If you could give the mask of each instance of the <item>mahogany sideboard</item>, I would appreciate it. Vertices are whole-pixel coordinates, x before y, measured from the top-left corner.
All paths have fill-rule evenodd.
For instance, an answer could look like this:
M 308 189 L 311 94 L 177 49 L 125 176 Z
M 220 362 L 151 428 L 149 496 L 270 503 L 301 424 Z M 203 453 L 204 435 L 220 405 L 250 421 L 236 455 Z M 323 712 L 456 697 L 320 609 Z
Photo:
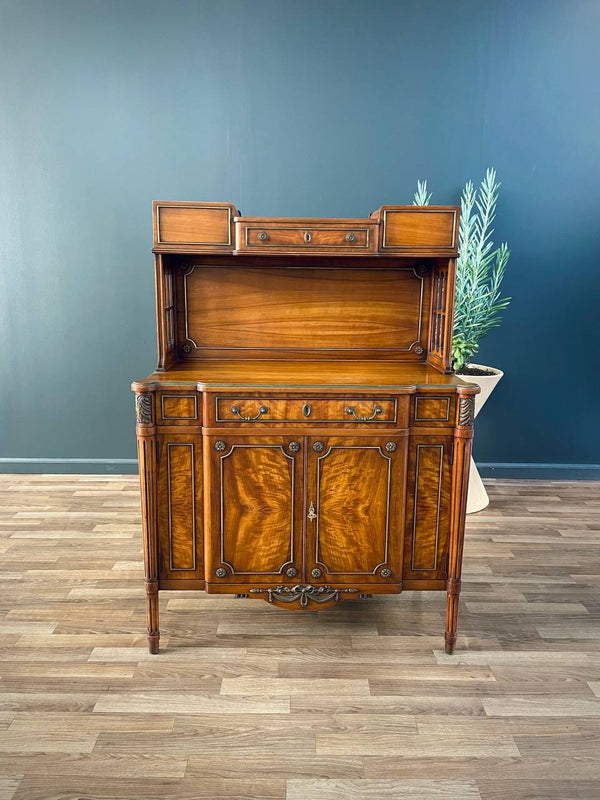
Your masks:
M 468 473 L 477 387 L 453 375 L 450 358 L 459 216 L 457 207 L 383 206 L 365 219 L 245 218 L 228 203 L 157 202 L 153 203 L 158 366 L 148 378 L 133 382 L 140 472 L 149 650 L 159 652 L 159 590 L 198 590 L 266 601 L 283 609 L 314 610 L 355 599 L 410 590 L 439 590 L 447 593 L 445 647 L 451 653 L 456 640 Z

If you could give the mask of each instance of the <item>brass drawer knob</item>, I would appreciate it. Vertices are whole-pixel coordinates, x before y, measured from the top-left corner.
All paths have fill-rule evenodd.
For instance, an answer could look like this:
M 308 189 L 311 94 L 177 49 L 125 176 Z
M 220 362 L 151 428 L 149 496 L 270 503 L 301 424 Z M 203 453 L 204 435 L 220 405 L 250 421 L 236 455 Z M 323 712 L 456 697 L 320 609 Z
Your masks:
M 300 443 L 296 442 L 297 441 L 293 441 L 289 443 L 289 448 L 290 452 L 296 453 L 300 451 L 301 447 Z
M 382 568 L 380 572 L 381 577 L 386 578 L 387 578 L 391 577 L 392 573 L 392 571 L 388 568 Z
M 312 447 L 314 451 L 318 453 L 322 452 L 323 451 L 325 446 L 323 442 L 319 441 L 315 441 Z
M 394 442 L 392 442 L 391 441 L 386 443 L 385 448 L 387 452 L 395 452 L 397 448 L 397 444 Z
M 348 233 L 346 237 L 346 241 L 349 243 L 353 243 L 355 242 L 357 237 L 356 236 L 354 233 Z
M 226 577 L 227 573 L 226 569 L 222 567 L 220 567 L 216 569 L 215 573 L 218 578 L 221 578 Z
M 322 573 L 320 569 L 318 568 L 314 568 L 311 572 L 311 576 L 316 579 L 317 578 L 321 577 Z
M 269 238 L 269 234 L 265 231 L 260 231 L 257 236 L 258 240 L 262 242 L 266 242 Z
M 294 566 L 290 567 L 286 570 L 286 575 L 291 578 L 296 577 L 297 573 L 297 570 Z
M 223 452 L 227 449 L 227 445 L 225 441 L 221 440 L 217 440 L 214 445 L 215 450 L 218 452 Z

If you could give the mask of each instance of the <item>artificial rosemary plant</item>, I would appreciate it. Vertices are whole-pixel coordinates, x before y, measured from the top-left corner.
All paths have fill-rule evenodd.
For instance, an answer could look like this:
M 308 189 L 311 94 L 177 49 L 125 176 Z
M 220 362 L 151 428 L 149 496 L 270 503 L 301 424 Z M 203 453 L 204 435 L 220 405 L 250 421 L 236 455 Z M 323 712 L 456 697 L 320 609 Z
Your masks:
M 457 260 L 456 292 L 452 352 L 453 367 L 457 371 L 462 370 L 478 350 L 480 341 L 491 329 L 499 326 L 501 322 L 501 312 L 507 308 L 511 298 L 501 297 L 500 287 L 510 255 L 506 242 L 494 249 L 492 234 L 500 183 L 496 182 L 496 173 L 493 168 L 489 168 L 477 191 L 471 181 L 467 181 L 461 196 L 461 213 L 459 233 L 459 256 Z M 413 205 L 429 205 L 431 197 L 427 192 L 427 181 L 418 181 L 417 190 L 414 195 Z

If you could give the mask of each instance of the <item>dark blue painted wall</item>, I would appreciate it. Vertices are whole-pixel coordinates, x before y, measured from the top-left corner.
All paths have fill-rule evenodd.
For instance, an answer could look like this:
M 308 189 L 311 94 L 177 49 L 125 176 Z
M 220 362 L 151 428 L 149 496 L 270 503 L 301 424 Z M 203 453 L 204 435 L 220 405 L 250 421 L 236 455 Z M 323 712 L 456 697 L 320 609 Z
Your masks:
M 135 455 L 129 382 L 155 366 L 150 204 L 152 199 L 231 200 L 248 215 L 363 216 L 382 203 L 409 203 L 417 178 L 428 178 L 437 203 L 455 203 L 466 178 L 479 179 L 488 165 L 495 165 L 503 184 L 496 229 L 513 251 L 505 288 L 514 298 L 504 325 L 484 342 L 478 360 L 503 368 L 507 374 L 478 424 L 476 455 L 480 462 L 595 463 L 598 458 L 598 350 L 600 223 L 600 3 L 596 0 L 381 0 L 368 3 L 347 0 L 0 0 L 0 109 L 1 409 L 1 457 L 31 459 L 131 459 Z

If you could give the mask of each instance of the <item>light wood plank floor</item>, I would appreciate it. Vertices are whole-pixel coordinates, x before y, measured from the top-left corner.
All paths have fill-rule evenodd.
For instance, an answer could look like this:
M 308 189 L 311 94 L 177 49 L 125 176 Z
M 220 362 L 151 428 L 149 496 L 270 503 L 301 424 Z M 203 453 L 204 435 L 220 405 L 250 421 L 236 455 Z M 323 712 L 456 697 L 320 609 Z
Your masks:
M 452 658 L 443 653 L 444 594 L 433 593 L 380 597 L 304 614 L 280 611 L 264 603 L 186 593 L 164 593 L 161 598 L 162 655 L 150 656 L 146 651 L 137 478 L 126 476 L 5 476 L 0 476 L 0 800 L 225 798 L 231 800 L 331 800 L 354 799 L 559 800 L 600 799 L 600 483 L 492 482 L 490 509 L 469 519 L 457 652 Z

